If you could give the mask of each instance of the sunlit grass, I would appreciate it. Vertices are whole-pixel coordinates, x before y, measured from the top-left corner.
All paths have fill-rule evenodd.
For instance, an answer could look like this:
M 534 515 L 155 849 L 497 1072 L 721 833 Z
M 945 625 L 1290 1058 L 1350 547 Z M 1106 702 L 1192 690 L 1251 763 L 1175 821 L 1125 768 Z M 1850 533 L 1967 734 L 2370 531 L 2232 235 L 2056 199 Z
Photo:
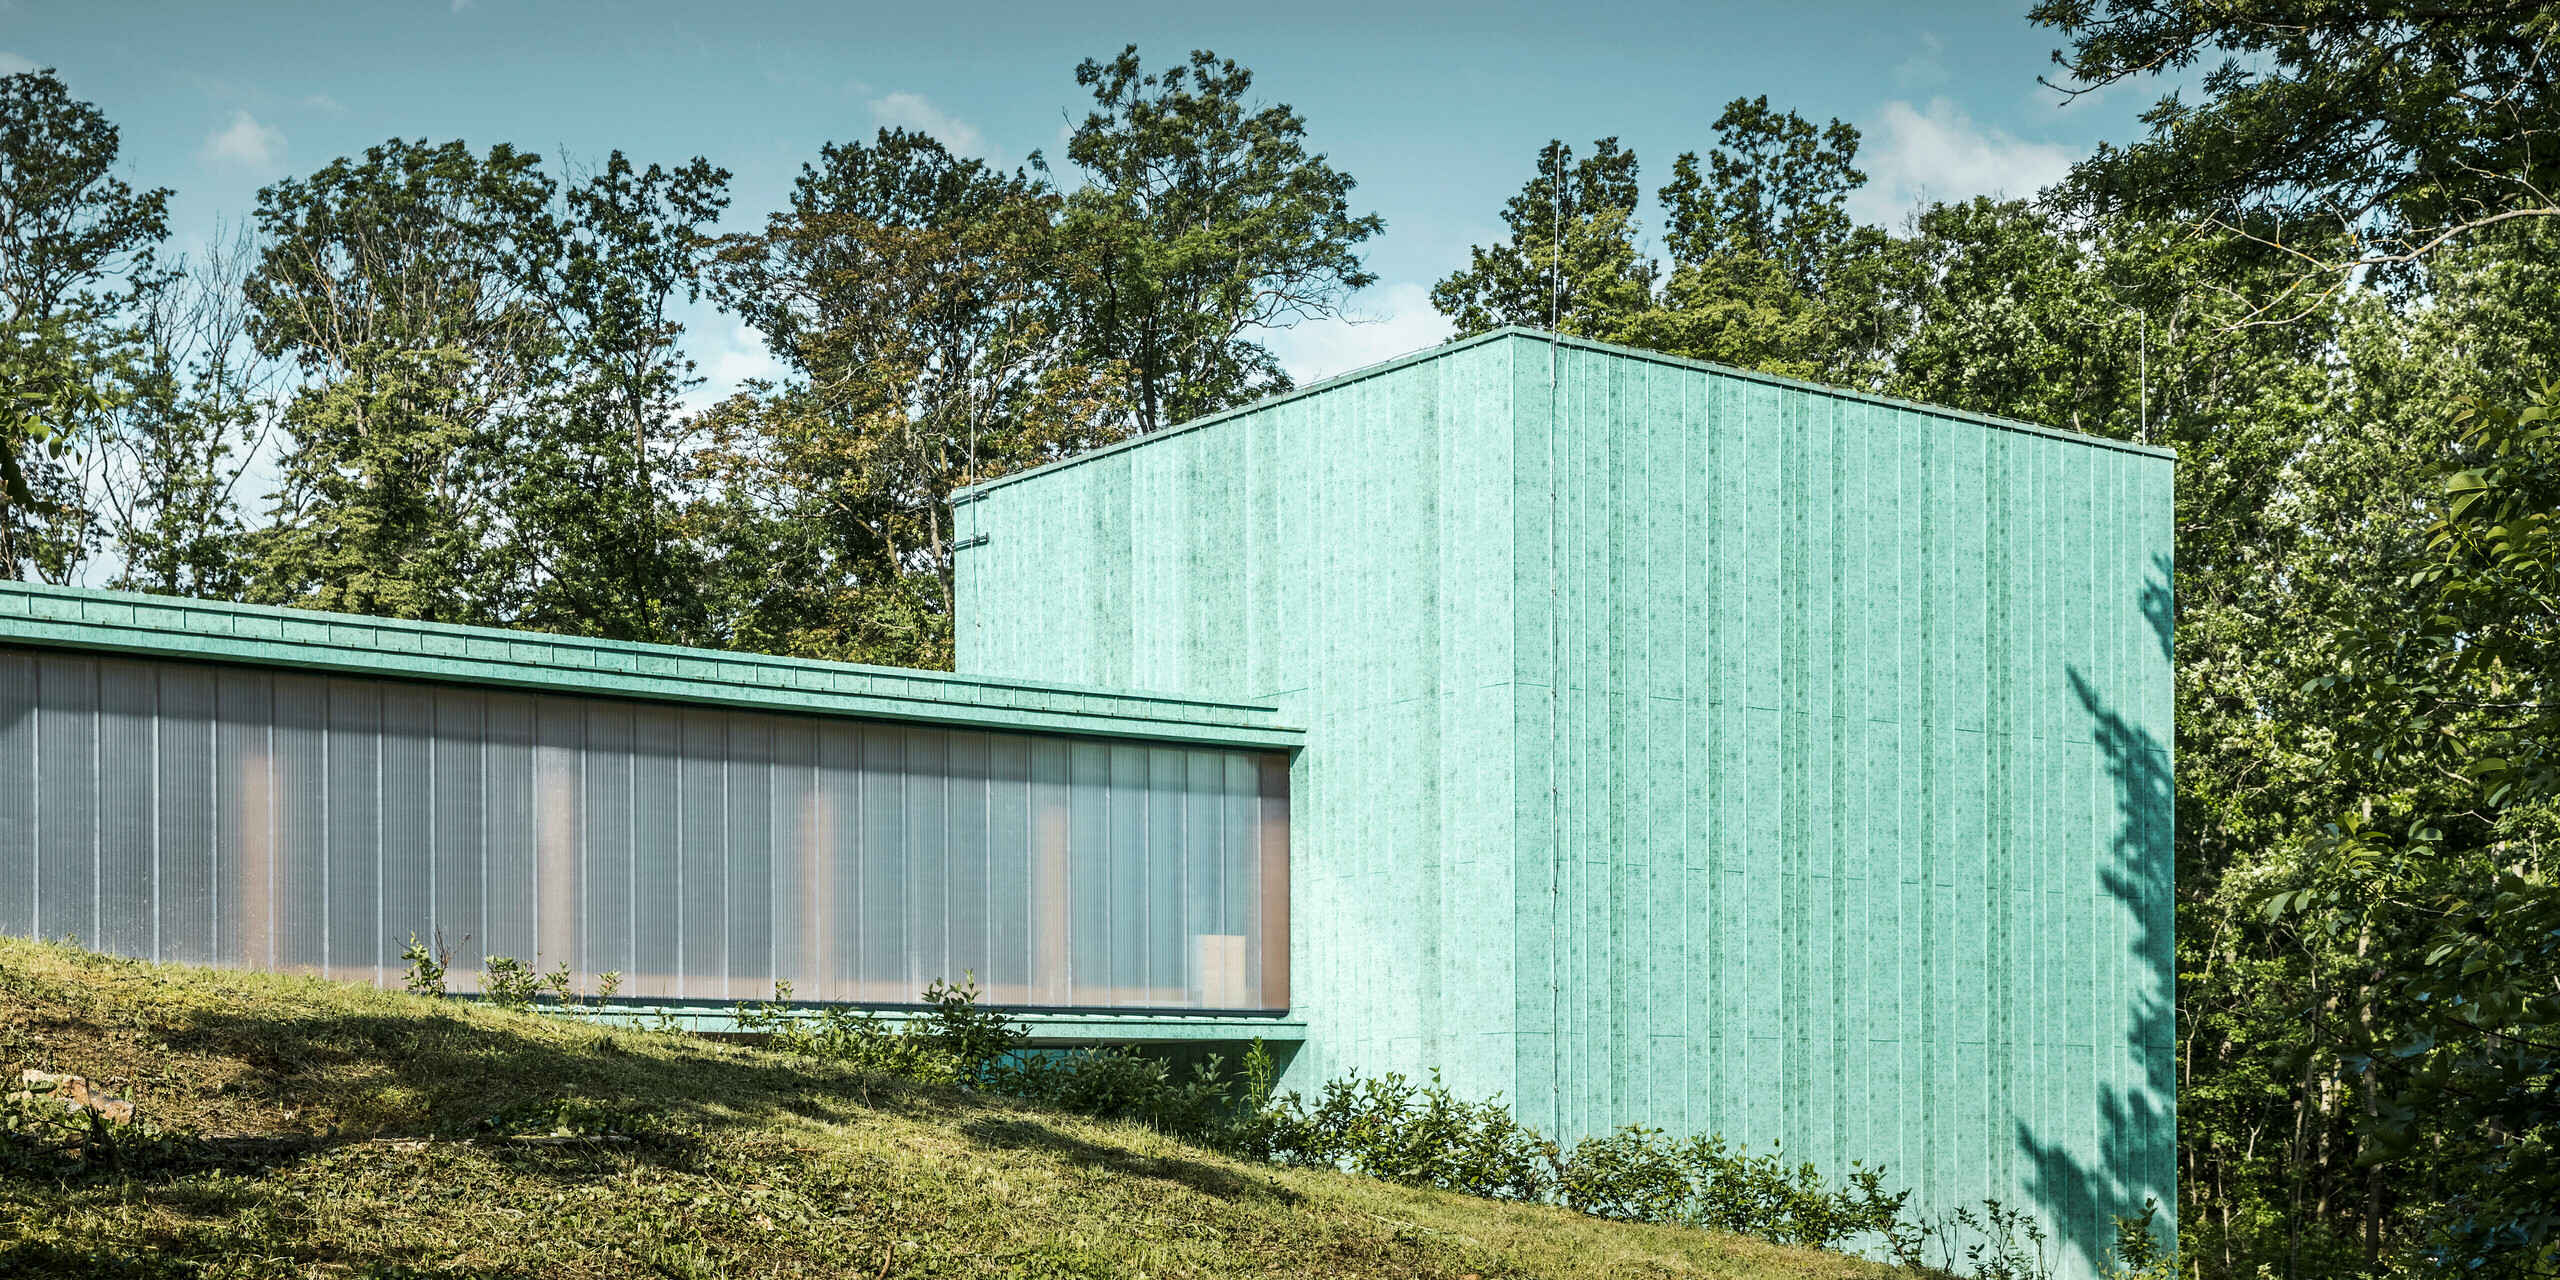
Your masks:
M 136 1100 L 142 1118 L 183 1137 L 125 1172 L 0 1171 L 0 1275 L 89 1276 L 1389 1276 L 1872 1276 L 1883 1270 L 1842 1257 L 1676 1228 L 1632 1225 L 1317 1172 L 1245 1164 L 1130 1125 L 1096 1121 L 671 1033 L 613 1030 L 315 979 L 124 962 L 57 945 L 0 938 L 0 1068 L 82 1074 Z

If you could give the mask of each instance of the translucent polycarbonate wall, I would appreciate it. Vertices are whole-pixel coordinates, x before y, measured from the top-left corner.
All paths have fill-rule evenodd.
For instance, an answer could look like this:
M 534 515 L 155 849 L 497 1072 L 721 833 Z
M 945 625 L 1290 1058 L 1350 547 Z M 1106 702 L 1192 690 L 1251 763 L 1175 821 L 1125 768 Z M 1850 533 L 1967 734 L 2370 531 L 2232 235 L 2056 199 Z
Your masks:
M 614 970 L 625 996 L 728 999 L 763 996 L 785 978 L 802 1000 L 913 1002 L 929 982 L 973 972 L 990 1000 L 1008 1005 L 1251 1010 L 1286 1008 L 1287 771 L 1284 757 L 1249 752 L 753 713 L 0 648 L 0 932 L 80 941 L 116 954 L 398 983 L 410 935 L 451 949 L 458 990 L 488 954 L 569 967 L 587 989 Z

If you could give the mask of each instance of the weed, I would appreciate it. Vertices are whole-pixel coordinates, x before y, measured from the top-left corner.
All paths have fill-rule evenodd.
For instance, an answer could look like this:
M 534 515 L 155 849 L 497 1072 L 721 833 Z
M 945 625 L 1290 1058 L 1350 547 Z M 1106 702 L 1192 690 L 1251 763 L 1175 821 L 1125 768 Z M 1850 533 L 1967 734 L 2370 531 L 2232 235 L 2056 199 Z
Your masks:
M 493 955 L 485 958 L 480 984 L 483 996 L 489 1003 L 502 1009 L 521 1010 L 529 1008 L 546 983 L 544 976 L 532 966 L 511 957 Z
M 445 992 L 446 967 L 427 948 L 412 930 L 402 957 L 407 966 L 404 978 L 404 988 L 412 994 L 424 996 L 442 996 Z

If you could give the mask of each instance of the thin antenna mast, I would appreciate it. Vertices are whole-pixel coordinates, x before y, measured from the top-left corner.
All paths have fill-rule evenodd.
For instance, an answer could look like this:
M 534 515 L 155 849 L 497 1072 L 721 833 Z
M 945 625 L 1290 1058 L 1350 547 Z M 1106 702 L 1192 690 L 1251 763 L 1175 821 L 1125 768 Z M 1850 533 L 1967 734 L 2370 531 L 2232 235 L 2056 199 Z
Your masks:
M 1547 645 L 1550 659 L 1548 767 L 1550 800 L 1550 901 L 1549 924 L 1550 991 L 1550 1132 L 1562 1132 L 1561 1079 L 1562 1047 L 1560 962 L 1561 870 L 1563 863 L 1559 751 L 1561 706 L 1560 603 L 1558 556 L 1559 478 L 1557 462 L 1558 372 L 1558 339 L 1560 326 L 1562 217 L 1565 150 L 1559 139 L 1550 148 L 1552 195 L 1550 322 L 1550 397 L 1547 445 L 1549 480 L 1547 532 L 1547 560 L 1550 596 L 1547 617 Z

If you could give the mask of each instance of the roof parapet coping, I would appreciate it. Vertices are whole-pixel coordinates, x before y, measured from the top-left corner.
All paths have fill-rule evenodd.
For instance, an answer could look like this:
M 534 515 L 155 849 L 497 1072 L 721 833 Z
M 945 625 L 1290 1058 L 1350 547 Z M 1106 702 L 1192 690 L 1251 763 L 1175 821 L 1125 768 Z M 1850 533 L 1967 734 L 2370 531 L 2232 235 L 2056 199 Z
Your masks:
M 1834 398 L 1894 407 L 1942 418 L 2174 461 L 2176 454 L 2172 449 L 1840 387 L 1521 326 L 1504 327 L 1342 373 L 1307 386 L 1025 470 L 989 479 L 953 492 L 949 501 L 954 505 L 979 500 L 997 488 L 1304 398 L 1493 342 L 1516 338 L 1722 375 Z
M 1247 749 L 1291 750 L 1303 743 L 1303 732 L 1279 723 L 1277 709 L 1266 704 L 890 667 L 18 582 L 0 582 L 0 643 L 127 655 L 701 705 L 771 712 L 942 724 L 963 728 L 1132 738 Z

